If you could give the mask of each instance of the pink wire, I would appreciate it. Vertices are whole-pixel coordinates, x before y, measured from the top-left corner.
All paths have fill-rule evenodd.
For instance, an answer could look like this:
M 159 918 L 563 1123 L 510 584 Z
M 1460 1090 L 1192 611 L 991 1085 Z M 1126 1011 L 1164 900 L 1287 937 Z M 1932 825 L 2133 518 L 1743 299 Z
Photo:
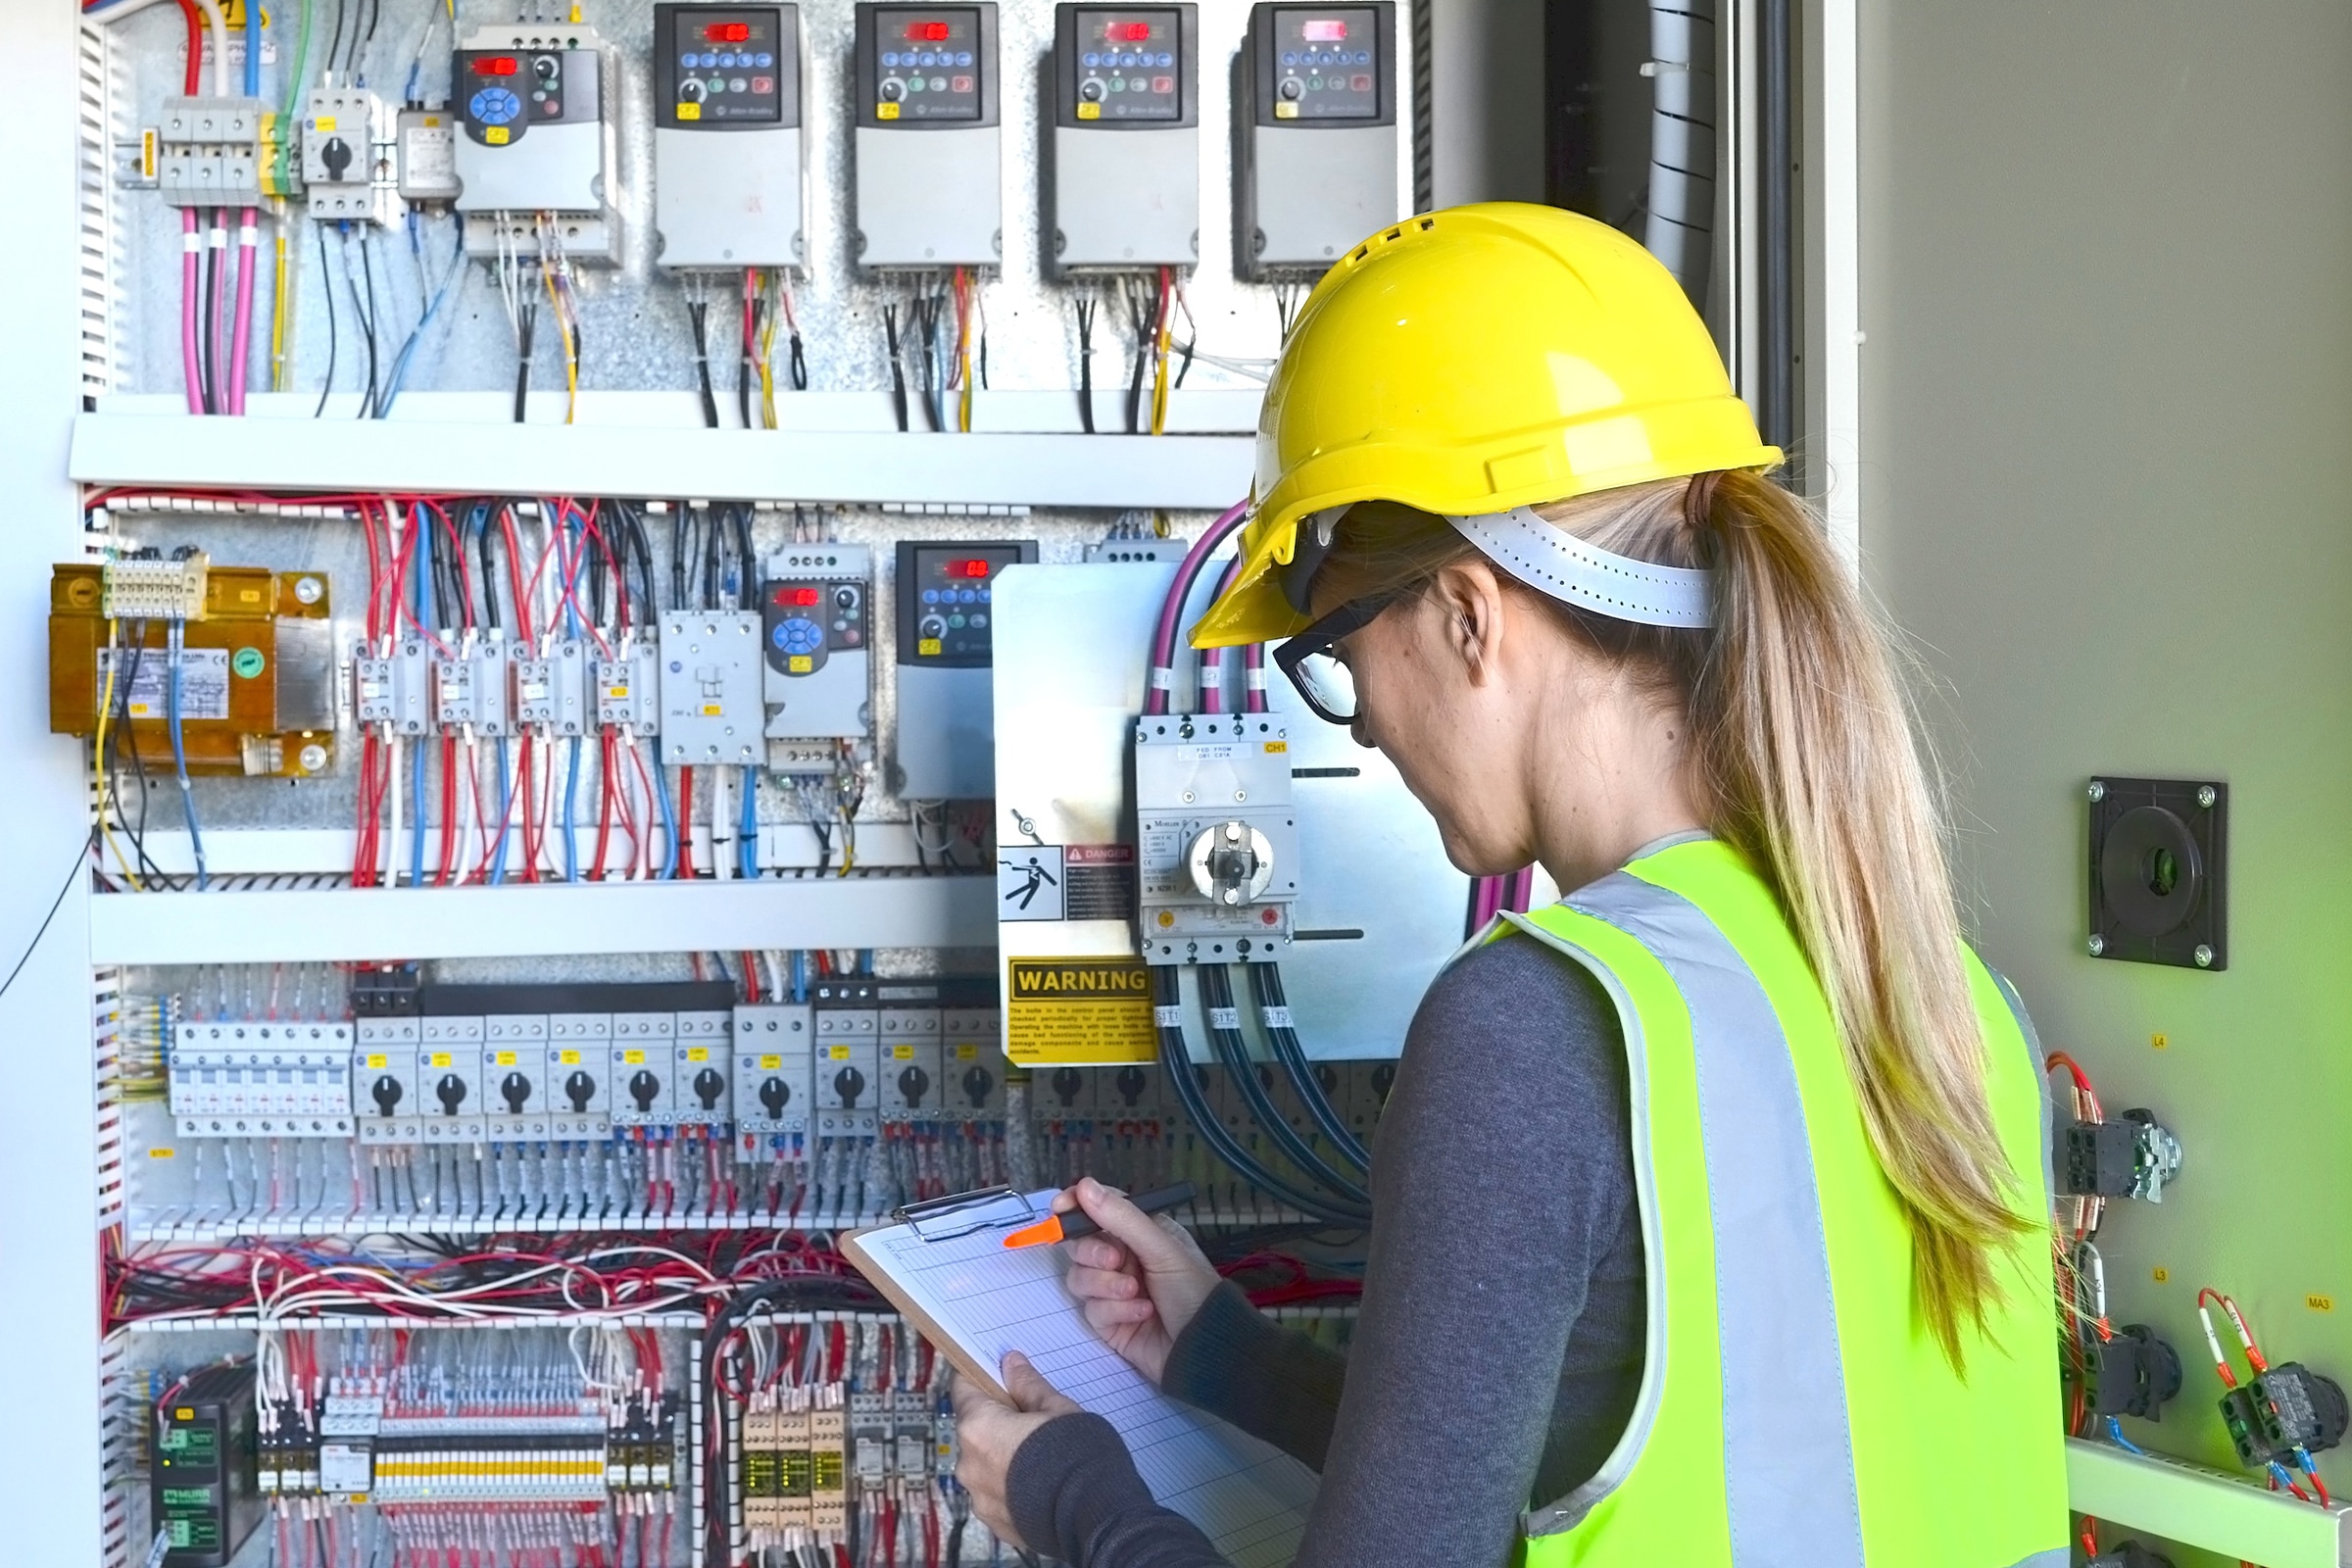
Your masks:
M 220 254 L 215 256 L 211 288 L 211 322 L 210 361 L 216 379 L 220 376 L 223 363 L 227 270 L 225 209 L 215 208 L 207 235 L 208 248 Z M 220 386 L 217 384 L 213 387 L 208 412 L 218 413 L 226 412 L 226 399 Z
M 183 208 L 183 283 L 181 309 L 181 341 L 188 413 L 199 416 L 205 412 L 203 397 L 198 337 L 199 263 L 201 244 L 197 215 L 193 208 Z
M 231 362 L 225 399 L 227 413 L 242 416 L 245 412 L 246 379 L 255 281 L 257 210 L 249 207 L 241 211 L 239 237 L 239 277 Z
M 1224 711 L 1224 649 L 1220 647 L 1200 651 L 1197 673 L 1197 705 L 1200 712 L 1218 715 Z M 1242 563 L 1238 555 L 1220 577 L 1216 597 L 1222 597 L 1230 588 L 1240 571 Z
M 1162 606 L 1152 649 L 1152 676 L 1172 678 L 1175 635 L 1187 589 L 1196 576 L 1201 563 L 1240 524 L 1248 513 L 1249 504 L 1246 498 L 1221 514 L 1191 547 L 1184 559 Z M 1153 714 L 1166 713 L 1169 697 L 1168 686 L 1155 683 L 1149 686 L 1146 695 L 1146 713 Z

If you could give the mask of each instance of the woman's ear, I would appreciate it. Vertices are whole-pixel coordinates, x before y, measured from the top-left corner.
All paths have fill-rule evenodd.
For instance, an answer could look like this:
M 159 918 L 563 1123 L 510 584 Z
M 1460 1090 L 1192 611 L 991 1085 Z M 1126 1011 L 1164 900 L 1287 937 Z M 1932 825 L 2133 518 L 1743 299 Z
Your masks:
M 1484 685 L 1495 668 L 1502 645 L 1504 621 L 1504 591 L 1490 563 L 1475 557 L 1441 567 L 1429 593 L 1445 622 L 1445 646 L 1462 662 L 1473 685 Z

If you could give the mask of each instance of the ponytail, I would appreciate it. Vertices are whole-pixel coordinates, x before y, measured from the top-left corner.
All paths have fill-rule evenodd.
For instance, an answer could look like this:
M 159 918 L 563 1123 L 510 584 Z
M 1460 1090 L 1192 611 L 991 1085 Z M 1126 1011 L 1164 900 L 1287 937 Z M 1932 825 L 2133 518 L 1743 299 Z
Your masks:
M 1992 1121 L 1983 1033 L 1966 972 L 1936 794 L 1915 741 L 1885 639 L 1814 517 L 1788 491 L 1751 471 L 1728 471 L 1603 491 L 1535 509 L 1553 524 L 1610 552 L 1662 564 L 1716 568 L 1716 627 L 1707 631 L 1632 624 L 1546 598 L 1540 601 L 1579 637 L 1660 698 L 1681 702 L 1690 716 L 1692 787 L 1716 836 L 1740 851 L 1771 884 L 1825 992 L 1871 1146 L 1901 1205 L 1913 1243 L 1915 1292 L 1925 1322 L 1955 1368 L 1965 1368 L 1965 1330 L 1981 1335 L 2002 1290 L 1995 1266 L 2033 1227 L 2014 1207 L 2015 1177 Z M 1429 578 L 1474 550 L 1443 521 L 1394 504 L 1364 503 L 1347 514 L 1323 568 L 1349 597 Z

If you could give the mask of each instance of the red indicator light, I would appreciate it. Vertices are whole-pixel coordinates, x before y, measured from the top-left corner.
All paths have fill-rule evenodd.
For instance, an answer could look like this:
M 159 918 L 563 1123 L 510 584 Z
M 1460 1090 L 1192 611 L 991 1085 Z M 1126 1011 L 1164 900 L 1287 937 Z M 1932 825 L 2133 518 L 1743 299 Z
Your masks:
M 473 68 L 478 75 L 486 77 L 512 77 L 517 74 L 519 67 L 517 57 L 501 56 L 476 59 Z
M 1348 36 L 1348 24 L 1346 21 L 1337 19 L 1317 19 L 1305 21 L 1302 25 L 1302 38 L 1308 42 L 1344 42 Z
M 950 38 L 950 24 L 944 21 L 913 22 L 906 27 L 906 36 L 910 41 L 925 42 L 943 42 Z
M 748 24 L 738 22 L 710 24 L 705 28 L 705 36 L 709 41 L 720 43 L 741 43 L 750 40 L 751 29 Z
M 988 560 L 974 559 L 949 563 L 948 571 L 949 576 L 970 579 L 983 579 L 990 575 L 991 564 Z
M 800 607 L 811 607 L 820 603 L 820 591 L 812 587 L 802 587 L 777 591 L 776 599 L 779 604 Z
M 1150 23 L 1113 23 L 1106 25 L 1106 36 L 1110 41 L 1137 42 L 1149 41 L 1152 33 Z

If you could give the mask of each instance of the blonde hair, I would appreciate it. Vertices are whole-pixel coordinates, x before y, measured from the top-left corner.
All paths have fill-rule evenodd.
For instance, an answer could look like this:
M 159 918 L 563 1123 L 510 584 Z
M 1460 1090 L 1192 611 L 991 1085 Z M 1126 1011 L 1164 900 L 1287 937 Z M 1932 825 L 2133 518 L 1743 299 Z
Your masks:
M 1965 1368 L 1964 1328 L 1983 1334 L 1989 1308 L 2003 1298 L 1995 1266 L 2032 1227 L 2012 1204 L 2017 1183 L 1990 1112 L 1984 1035 L 1971 994 L 1933 774 L 1916 744 L 1886 641 L 1809 511 L 1779 484 L 1738 470 L 1605 491 L 1535 509 L 1555 525 L 1609 551 L 1657 564 L 1717 568 L 1717 626 L 1707 632 L 1634 625 L 1533 594 L 1584 640 L 1661 699 L 1678 701 L 1690 716 L 1692 782 L 1716 835 L 1743 853 L 1770 882 L 1825 992 L 1872 1148 L 1901 1203 L 1913 1244 L 1915 1296 L 1927 1325 L 1955 1368 Z M 1348 597 L 1425 582 L 1474 550 L 1443 521 L 1393 504 L 1369 503 L 1348 514 L 1318 579 Z

